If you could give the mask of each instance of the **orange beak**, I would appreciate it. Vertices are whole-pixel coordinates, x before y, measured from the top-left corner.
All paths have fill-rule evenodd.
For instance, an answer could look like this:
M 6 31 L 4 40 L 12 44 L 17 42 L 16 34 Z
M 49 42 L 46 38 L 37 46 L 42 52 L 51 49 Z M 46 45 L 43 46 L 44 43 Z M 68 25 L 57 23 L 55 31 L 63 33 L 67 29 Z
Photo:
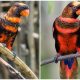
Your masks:
M 29 16 L 29 9 L 21 11 L 20 15 L 23 16 Z
M 80 9 L 75 12 L 77 13 L 75 14 L 80 15 Z

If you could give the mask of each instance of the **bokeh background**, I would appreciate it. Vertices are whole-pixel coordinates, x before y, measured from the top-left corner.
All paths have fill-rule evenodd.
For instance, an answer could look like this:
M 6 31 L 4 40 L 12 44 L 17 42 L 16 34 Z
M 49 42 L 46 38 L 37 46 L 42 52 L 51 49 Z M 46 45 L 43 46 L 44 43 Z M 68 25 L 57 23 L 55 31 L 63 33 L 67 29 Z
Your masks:
M 37 76 L 38 78 L 39 76 L 39 2 L 37 1 L 16 1 L 12 0 L 14 1 L 0 1 L 0 17 L 1 17 L 5 16 L 3 15 L 6 14 L 8 10 L 14 3 L 18 2 L 22 2 L 28 5 L 30 10 L 30 15 L 27 17 L 22 17 L 22 22 L 20 23 L 19 32 L 15 40 L 13 47 L 14 51 L 17 55 L 18 56 L 26 63 Z M 7 75 L 5 72 L 6 68 L 5 70 L 3 67 L 2 71 L 0 71 L 0 78 L 12 78 L 8 75 L 13 75 L 11 74 Z M 14 75 L 13 78 L 16 78 Z M 4 74 L 2 73 L 3 71 L 4 73 Z M 0 68 L 1 70 L 1 66 Z M 3 70 L 4 69 L 4 72 Z
M 52 58 L 57 54 L 55 48 L 55 42 L 53 38 L 52 31 L 52 26 L 55 19 L 55 18 L 59 16 L 66 5 L 70 2 L 72 1 L 42 1 L 41 4 L 41 61 L 51 58 Z M 44 79 L 59 79 L 60 78 L 59 75 L 59 63 L 55 64 L 57 63 L 50 63 L 50 64 L 42 66 L 41 69 L 41 78 Z M 79 74 L 80 76 L 80 72 L 79 72 L 78 73 L 79 78 L 78 76 L 79 79 L 80 77 Z M 80 59 L 78 60 L 79 62 L 80 64 Z M 80 71 L 80 67 L 79 66 L 79 70 L 77 70 Z

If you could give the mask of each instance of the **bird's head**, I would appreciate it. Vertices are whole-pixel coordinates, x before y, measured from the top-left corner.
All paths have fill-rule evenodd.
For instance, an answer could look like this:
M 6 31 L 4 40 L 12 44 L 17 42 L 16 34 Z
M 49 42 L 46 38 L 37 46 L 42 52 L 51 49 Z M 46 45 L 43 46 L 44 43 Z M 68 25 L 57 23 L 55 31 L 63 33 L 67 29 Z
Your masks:
M 9 9 L 7 14 L 9 15 L 7 16 L 12 16 L 16 17 L 27 16 L 29 15 L 29 8 L 26 4 L 22 3 L 19 3 L 17 2 Z
M 7 20 L 14 23 L 20 23 L 21 21 L 20 17 L 23 16 L 29 16 L 29 7 L 27 5 L 23 3 L 17 3 L 19 2 L 16 3 L 10 8 L 5 16 L 4 16 L 6 20 Z
M 69 3 L 64 9 L 62 13 L 62 15 L 63 17 L 76 18 L 80 15 L 80 2 L 76 1 L 72 1 L 74 2 Z
M 14 10 L 14 15 L 19 16 L 28 16 L 29 14 L 29 8 L 26 4 L 22 3 L 15 3 L 14 5 L 16 8 L 15 12 Z
M 19 17 L 20 16 L 28 16 L 29 14 L 29 8 L 26 4 L 22 3 L 15 3 L 13 6 L 15 7 L 14 14 L 14 15 Z

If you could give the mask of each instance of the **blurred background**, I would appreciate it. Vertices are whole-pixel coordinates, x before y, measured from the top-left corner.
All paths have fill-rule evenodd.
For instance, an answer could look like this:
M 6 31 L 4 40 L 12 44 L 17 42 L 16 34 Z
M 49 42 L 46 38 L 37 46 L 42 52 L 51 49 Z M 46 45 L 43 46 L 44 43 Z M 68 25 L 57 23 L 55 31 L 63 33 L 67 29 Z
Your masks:
M 61 13 L 64 8 L 70 1 L 42 1 L 41 4 L 41 61 L 51 58 L 52 58 L 57 54 L 55 48 L 55 42 L 53 38 L 52 31 L 53 21 L 54 23 L 55 18 L 57 18 Z M 41 78 L 44 79 L 59 79 L 60 78 L 59 75 L 59 61 L 56 65 L 56 63 L 52 63 L 45 65 L 41 67 Z M 80 72 L 79 72 L 78 73 L 79 78 L 78 76 L 79 79 L 80 77 L 79 74 L 80 76 Z M 80 59 L 78 60 L 79 62 L 80 64 Z M 79 66 L 79 70 L 77 70 L 80 71 L 80 67 Z
M 17 55 L 18 56 L 26 63 L 37 76 L 38 78 L 39 76 L 39 2 L 37 1 L 0 1 L 0 15 L 2 18 L 5 13 L 6 15 L 6 13 L 11 6 L 16 2 L 22 2 L 28 5 L 30 10 L 30 14 L 29 17 L 22 17 L 22 22 L 20 24 L 21 27 L 19 27 L 19 32 L 16 38 L 13 48 L 15 52 Z M 7 75 L 4 70 L 3 78 L 10 77 L 5 75 Z M 0 78 L 2 78 L 2 74 L 0 70 Z M 13 77 L 15 78 L 14 75 Z M 10 73 L 9 75 L 11 75 Z

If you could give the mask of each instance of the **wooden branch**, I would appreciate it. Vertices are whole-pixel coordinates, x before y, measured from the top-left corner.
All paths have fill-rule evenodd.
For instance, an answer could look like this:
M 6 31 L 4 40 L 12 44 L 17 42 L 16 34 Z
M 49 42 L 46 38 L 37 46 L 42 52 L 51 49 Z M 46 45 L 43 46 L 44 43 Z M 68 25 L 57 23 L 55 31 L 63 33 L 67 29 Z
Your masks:
M 25 78 L 36 79 L 37 79 L 36 75 L 32 72 L 30 68 L 18 57 L 16 56 L 15 60 L 13 54 L 8 48 L 7 48 L 0 43 L 0 52 L 6 57 L 10 60 L 14 62 L 18 67 L 19 68 L 21 73 L 22 73 Z
M 56 59 L 59 61 L 70 58 L 79 57 L 80 57 L 80 53 L 77 52 L 76 54 L 72 54 L 63 56 L 60 56 Z M 54 62 L 55 62 L 55 57 L 51 59 L 49 59 L 42 61 L 41 66 Z
M 13 67 L 0 57 L 0 63 L 4 65 L 5 66 L 7 66 L 5 67 L 9 69 L 11 74 L 14 74 L 11 72 L 15 72 L 13 73 L 21 79 L 26 79 L 19 73 L 21 72 L 19 72 L 15 69 Z

